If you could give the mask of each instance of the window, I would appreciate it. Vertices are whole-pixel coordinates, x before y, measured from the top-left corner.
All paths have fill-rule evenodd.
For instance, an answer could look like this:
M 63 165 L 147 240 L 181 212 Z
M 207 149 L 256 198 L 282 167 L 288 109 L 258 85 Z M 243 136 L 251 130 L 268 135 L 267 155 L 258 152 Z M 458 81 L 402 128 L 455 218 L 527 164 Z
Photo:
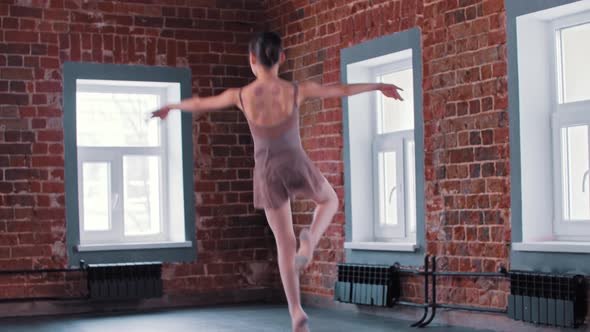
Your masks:
M 378 241 L 387 241 L 393 239 L 406 239 L 411 240 L 415 235 L 415 169 L 413 90 L 412 63 L 411 58 L 372 68 L 372 77 L 374 82 L 394 84 L 404 87 L 404 103 L 383 96 L 381 93 L 376 93 L 376 102 L 372 110 L 375 121 L 374 126 L 375 130 L 372 147 L 373 153 L 374 195 L 376 204 L 374 226 L 374 238 Z
M 166 152 L 167 122 L 154 119 L 149 121 L 149 112 L 168 103 L 168 91 L 179 96 L 178 83 L 164 84 L 160 87 L 148 86 L 141 82 L 130 82 L 97 80 L 77 80 L 76 99 L 76 136 L 77 140 L 80 218 L 80 236 L 81 244 L 131 243 L 136 242 L 165 241 L 169 238 L 169 230 L 164 220 L 169 210 L 167 196 Z
M 347 261 L 354 263 L 384 263 L 398 262 L 403 265 L 419 265 L 423 260 L 425 238 L 424 219 L 424 151 L 421 89 L 422 85 L 421 44 L 421 35 L 418 27 L 409 30 L 371 40 L 342 50 L 341 68 L 343 82 L 348 84 L 372 82 L 392 83 L 402 87 L 403 103 L 383 96 L 380 92 L 363 93 L 343 99 L 343 118 L 345 177 L 346 241 L 344 246 L 347 251 Z
M 190 71 L 173 68 L 163 68 L 67 63 L 64 69 L 64 124 L 66 151 L 66 187 L 69 249 L 74 258 L 84 258 L 88 263 L 117 262 L 138 260 L 189 259 L 193 256 L 194 218 L 192 179 L 192 136 L 189 118 L 177 111 L 172 111 L 165 122 L 150 118 L 151 112 L 166 104 L 177 102 L 190 93 Z
M 590 186 L 588 177 L 590 170 L 589 139 L 588 130 L 590 122 L 590 64 L 587 60 L 590 48 L 587 42 L 590 38 L 590 12 L 562 19 L 553 22 L 553 38 L 556 79 L 554 83 L 555 99 L 554 105 L 555 109 L 552 115 L 552 127 L 554 158 L 554 179 L 556 196 L 554 230 L 556 240 L 590 240 Z
M 511 144 L 511 183 L 512 237 L 513 241 L 512 266 L 529 266 L 537 262 L 543 267 L 548 257 L 529 255 L 533 252 L 554 252 L 555 265 L 565 270 L 571 260 L 556 253 L 590 253 L 590 171 L 589 135 L 590 117 L 587 112 L 590 107 L 590 66 L 586 59 L 590 49 L 586 42 L 590 37 L 590 1 L 572 1 L 522 2 L 507 0 L 508 34 L 510 140 Z

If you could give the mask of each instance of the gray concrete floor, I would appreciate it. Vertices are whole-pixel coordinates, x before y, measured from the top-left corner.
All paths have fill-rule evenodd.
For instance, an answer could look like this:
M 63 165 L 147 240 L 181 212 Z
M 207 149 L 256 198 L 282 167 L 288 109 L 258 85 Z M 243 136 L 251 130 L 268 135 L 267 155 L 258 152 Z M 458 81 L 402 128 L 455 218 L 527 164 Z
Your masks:
M 240 305 L 238 306 L 224 306 L 200 308 L 180 309 L 153 312 L 66 316 L 32 317 L 10 318 L 0 319 L 0 332 L 122 332 L 132 332 L 136 331 L 147 332 L 173 332 L 180 331 L 221 332 L 238 331 L 275 332 L 290 331 L 290 319 L 285 305 Z M 398 331 L 418 331 L 409 327 L 411 322 L 402 321 L 370 315 L 330 309 L 324 309 L 307 307 L 306 311 L 310 319 L 310 331 L 315 332 L 338 332 L 359 331 L 363 332 Z M 433 325 L 424 330 L 431 331 L 450 331 L 455 332 L 484 331 L 462 328 Z

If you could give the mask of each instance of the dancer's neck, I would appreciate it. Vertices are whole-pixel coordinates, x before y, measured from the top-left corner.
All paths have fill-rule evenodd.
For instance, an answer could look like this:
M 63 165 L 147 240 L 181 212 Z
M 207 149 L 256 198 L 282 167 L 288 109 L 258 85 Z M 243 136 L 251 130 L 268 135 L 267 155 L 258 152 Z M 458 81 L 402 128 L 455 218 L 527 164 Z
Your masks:
M 277 65 L 275 69 L 275 67 L 268 69 L 258 70 L 257 75 L 257 80 L 264 82 L 269 81 L 273 81 L 279 78 L 278 75 L 278 67 Z

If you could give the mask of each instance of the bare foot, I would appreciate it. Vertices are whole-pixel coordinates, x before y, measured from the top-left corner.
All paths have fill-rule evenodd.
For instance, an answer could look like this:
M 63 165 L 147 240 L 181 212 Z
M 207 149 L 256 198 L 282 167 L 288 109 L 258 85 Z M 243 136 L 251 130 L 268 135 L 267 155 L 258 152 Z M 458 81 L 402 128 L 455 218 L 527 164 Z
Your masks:
M 305 312 L 301 311 L 297 314 L 293 316 L 292 323 L 292 328 L 293 332 L 309 332 L 308 321 L 308 317 Z
M 312 246 L 311 239 L 311 235 L 308 229 L 306 228 L 301 231 L 299 236 L 300 242 L 300 246 L 296 256 L 295 257 L 295 264 L 296 270 L 300 272 L 304 269 L 310 264 L 313 257 L 314 248 Z

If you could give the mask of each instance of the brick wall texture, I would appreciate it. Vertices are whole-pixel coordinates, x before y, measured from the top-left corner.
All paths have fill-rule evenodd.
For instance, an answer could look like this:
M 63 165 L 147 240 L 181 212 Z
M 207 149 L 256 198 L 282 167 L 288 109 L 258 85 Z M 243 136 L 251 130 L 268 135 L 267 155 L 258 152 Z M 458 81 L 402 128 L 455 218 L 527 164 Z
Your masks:
M 288 62 L 284 70 L 296 80 L 314 79 L 326 84 L 340 82 L 340 50 L 377 37 L 416 27 L 422 29 L 425 162 L 425 189 L 427 253 L 439 256 L 439 270 L 492 272 L 502 265 L 508 267 L 510 233 L 509 158 L 506 63 L 506 30 L 504 0 L 452 0 L 424 1 L 420 0 L 354 1 L 337 0 L 313 1 L 271 1 L 266 9 L 270 28 L 281 32 L 285 39 Z M 302 109 L 303 141 L 307 150 L 343 198 L 342 123 L 340 99 L 326 99 L 321 102 L 309 103 Z M 439 301 L 500 308 L 506 306 L 507 285 L 491 279 L 457 278 L 441 280 L 438 290 Z M 343 260 L 344 218 L 343 207 L 320 247 L 315 266 L 302 280 L 304 290 L 318 294 L 330 294 L 336 270 L 331 262 Z M 406 298 L 419 301 L 424 288 L 419 281 L 407 278 L 403 292 Z M 309 205 L 301 204 L 293 209 L 305 220 L 311 218 Z
M 252 31 L 258 30 L 264 14 L 258 1 L 172 0 L 112 1 L 52 0 L 0 1 L 0 219 L 0 270 L 62 267 L 66 265 L 62 99 L 62 64 L 67 61 L 190 67 L 193 75 L 193 93 L 207 95 L 247 83 L 252 77 L 247 60 L 247 42 Z M 164 271 L 165 291 L 169 294 L 278 285 L 274 240 L 263 216 L 251 205 L 252 146 L 246 122 L 237 110 L 212 113 L 194 120 L 194 173 L 197 217 L 196 222 L 199 260 L 189 264 L 166 264 Z M 83 293 L 85 282 L 81 276 L 48 275 L 0 277 L 0 297 L 69 296 Z
M 253 78 L 247 63 L 247 42 L 251 32 L 266 29 L 279 31 L 284 38 L 288 61 L 280 73 L 285 79 L 312 80 L 327 84 L 340 82 L 340 50 L 374 38 L 419 26 L 422 32 L 425 159 L 425 185 L 427 253 L 439 256 L 439 270 L 493 272 L 501 266 L 509 267 L 510 217 L 510 176 L 507 100 L 506 30 L 504 0 L 137 0 L 133 1 L 17 0 L 0 2 L 0 223 L 0 268 L 30 268 L 63 266 L 66 262 L 65 243 L 61 63 L 71 61 L 179 66 L 192 68 L 194 94 L 207 95 L 246 83 Z M 238 110 L 211 113 L 194 121 L 196 207 L 199 262 L 165 265 L 166 293 L 195 292 L 208 289 L 228 289 L 265 286 L 279 287 L 274 240 L 262 214 L 251 205 L 252 146 L 246 122 Z M 340 211 L 320 243 L 314 262 L 301 278 L 303 293 L 331 297 L 336 270 L 335 263 L 344 261 L 344 215 L 342 115 L 340 99 L 325 99 L 306 103 L 301 110 L 302 137 L 305 149 L 335 188 L 342 202 Z M 442 279 L 437 293 L 441 302 L 505 308 L 508 284 L 485 278 Z M 64 282 L 68 293 L 78 293 L 84 282 L 77 277 L 56 276 L 0 278 L 0 297 L 63 294 Z M 310 222 L 314 205 L 307 200 L 293 203 L 295 230 Z M 421 282 L 408 278 L 403 296 L 418 301 L 423 293 Z

